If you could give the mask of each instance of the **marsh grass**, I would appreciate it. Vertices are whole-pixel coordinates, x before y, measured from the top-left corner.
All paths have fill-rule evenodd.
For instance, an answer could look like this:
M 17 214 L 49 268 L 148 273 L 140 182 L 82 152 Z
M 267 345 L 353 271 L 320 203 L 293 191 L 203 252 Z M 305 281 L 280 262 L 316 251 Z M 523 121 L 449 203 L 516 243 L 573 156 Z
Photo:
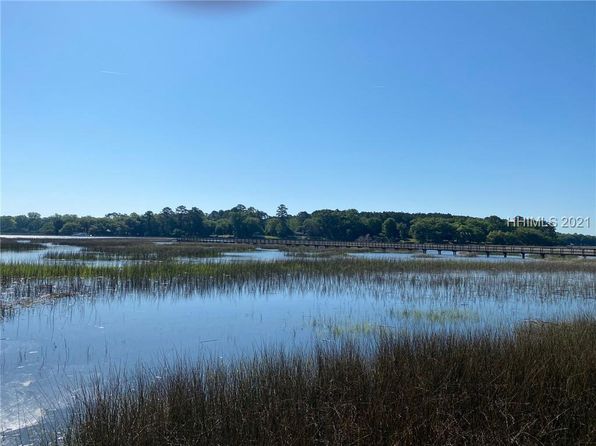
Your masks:
M 42 243 L 27 241 L 29 240 L 20 239 L 6 238 L 0 237 L 0 251 L 23 251 L 38 250 L 46 248 Z
M 126 293 L 140 291 L 158 294 L 173 292 L 179 294 L 240 291 L 265 293 L 285 289 L 291 291 L 346 292 L 355 286 L 368 286 L 372 292 L 392 293 L 404 300 L 407 296 L 447 298 L 503 298 L 519 296 L 543 299 L 567 297 L 578 298 L 596 298 L 596 263 L 579 261 L 573 262 L 504 262 L 494 263 L 467 261 L 432 261 L 417 259 L 394 261 L 350 258 L 335 258 L 321 261 L 303 260 L 282 260 L 271 262 L 256 261 L 240 263 L 180 263 L 172 261 L 124 264 L 119 266 L 64 263 L 8 263 L 0 265 L 0 307 L 19 307 L 22 301 L 29 305 L 79 293 L 85 295 L 94 295 L 100 293 Z
M 181 243 L 170 241 L 147 241 L 136 239 L 103 239 L 99 240 L 89 239 L 82 239 L 73 243 L 84 248 L 79 253 L 51 252 L 45 254 L 44 258 L 51 260 L 138 260 L 147 261 L 156 260 L 160 261 L 173 259 L 181 257 L 197 258 L 218 257 L 224 252 L 239 251 L 252 251 L 254 247 L 243 245 L 208 244 L 187 242 Z
M 199 264 L 168 261 L 138 264 L 114 265 L 92 265 L 81 263 L 7 263 L 0 265 L 3 284 L 13 280 L 27 279 L 78 278 L 100 277 L 113 279 L 132 280 L 202 276 L 222 275 L 237 277 L 271 276 L 295 273 L 319 275 L 335 274 L 356 277 L 373 273 L 418 273 L 423 274 L 446 273 L 486 273 L 490 274 L 507 273 L 517 274 L 532 273 L 546 275 L 558 273 L 579 273 L 596 274 L 596 262 L 579 260 L 555 262 L 496 262 L 472 261 L 462 262 L 455 260 L 430 261 L 425 259 L 410 259 L 397 261 L 355 258 L 334 258 L 319 262 L 297 259 L 269 262 L 257 261 L 242 263 L 226 263 L 208 262 Z
M 65 437 L 65 445 L 127 445 L 134 446 L 246 444 L 263 445 L 358 444 L 362 445 L 481 444 L 593 444 L 596 438 L 596 323 L 592 318 L 565 323 L 522 326 L 512 334 L 436 335 L 380 334 L 372 345 L 348 342 L 335 346 L 320 346 L 309 352 L 289 354 L 279 350 L 259 353 L 253 359 L 226 364 L 210 362 L 198 364 L 182 361 L 154 370 L 143 370 L 132 376 L 117 375 L 86 388 L 77 401 Z

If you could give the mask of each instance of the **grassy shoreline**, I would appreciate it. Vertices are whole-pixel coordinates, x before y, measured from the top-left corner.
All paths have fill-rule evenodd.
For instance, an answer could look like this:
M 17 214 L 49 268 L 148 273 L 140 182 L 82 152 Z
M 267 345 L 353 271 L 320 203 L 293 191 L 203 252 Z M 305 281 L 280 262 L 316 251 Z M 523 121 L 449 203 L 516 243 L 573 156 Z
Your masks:
M 98 382 L 79 397 L 65 437 L 65 445 L 96 445 L 263 444 L 589 444 L 596 440 L 596 323 L 593 318 L 563 323 L 521 327 L 512 335 L 433 335 L 405 336 L 381 334 L 374 345 L 367 348 L 348 342 L 339 347 L 320 347 L 304 354 L 285 354 L 279 351 L 263 352 L 253 359 L 229 365 L 180 363 L 126 377 L 113 377 L 102 383 Z

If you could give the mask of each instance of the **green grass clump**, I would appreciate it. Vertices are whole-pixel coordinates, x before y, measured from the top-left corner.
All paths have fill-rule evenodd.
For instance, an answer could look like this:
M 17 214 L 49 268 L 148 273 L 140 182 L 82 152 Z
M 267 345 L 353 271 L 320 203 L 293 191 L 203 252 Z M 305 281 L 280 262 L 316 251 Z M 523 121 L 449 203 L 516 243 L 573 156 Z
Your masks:
M 160 370 L 139 372 L 135 377 L 122 376 L 96 383 L 79 397 L 65 437 L 66 446 L 107 446 L 124 444 L 132 446 L 251 444 L 256 445 L 325 445 L 515 444 L 593 444 L 596 440 L 596 320 L 586 319 L 566 323 L 524 326 L 511 335 L 422 335 L 418 336 L 380 335 L 376 344 L 368 348 L 348 342 L 341 347 L 321 347 L 305 354 L 263 353 L 253 359 L 229 365 L 180 363 Z

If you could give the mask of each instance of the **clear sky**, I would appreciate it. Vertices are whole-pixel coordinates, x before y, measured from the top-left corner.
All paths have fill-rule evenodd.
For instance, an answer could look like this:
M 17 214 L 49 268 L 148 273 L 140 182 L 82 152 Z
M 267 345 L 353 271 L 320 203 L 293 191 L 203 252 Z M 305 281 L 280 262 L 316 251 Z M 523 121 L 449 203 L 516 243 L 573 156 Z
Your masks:
M 66 2 L 60 3 L 2 2 L 2 154 L 2 214 L 29 212 L 102 215 L 108 212 L 143 212 L 182 204 L 207 210 L 226 209 L 240 203 L 273 213 L 278 203 L 286 203 L 292 213 L 320 208 L 372 210 L 436 211 L 479 216 L 592 216 L 592 229 L 581 232 L 596 233 L 596 6 L 595 2 L 417 3 L 389 2 L 320 3 L 278 3 L 214 7 L 210 4 Z

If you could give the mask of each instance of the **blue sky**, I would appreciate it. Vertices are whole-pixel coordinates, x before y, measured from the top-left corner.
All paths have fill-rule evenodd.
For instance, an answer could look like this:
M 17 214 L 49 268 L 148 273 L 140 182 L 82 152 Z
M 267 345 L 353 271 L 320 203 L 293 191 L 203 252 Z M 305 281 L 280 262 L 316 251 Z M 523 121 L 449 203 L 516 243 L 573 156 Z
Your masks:
M 139 212 L 183 204 L 208 210 L 229 208 L 241 202 L 273 213 L 278 203 L 286 203 L 291 212 L 324 208 L 442 212 L 480 216 L 592 216 L 592 234 L 596 223 L 596 6 L 594 2 L 420 3 L 377 2 L 329 3 L 283 3 L 213 8 L 206 4 L 65 2 L 61 3 L 2 3 L 2 214 L 31 212 L 102 215 L 110 211 Z

